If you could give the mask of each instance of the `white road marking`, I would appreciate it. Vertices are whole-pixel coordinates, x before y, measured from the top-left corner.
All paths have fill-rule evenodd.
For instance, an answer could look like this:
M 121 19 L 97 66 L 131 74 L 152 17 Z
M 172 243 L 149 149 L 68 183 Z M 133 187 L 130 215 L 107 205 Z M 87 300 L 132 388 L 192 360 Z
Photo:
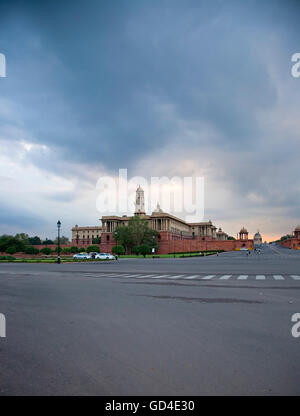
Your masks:
M 119 277 L 130 278 L 144 277 L 142 276 L 144 275 L 136 274 L 132 274 L 128 275 L 119 275 Z
M 208 275 L 206 276 L 205 276 L 201 279 L 206 280 L 208 280 L 213 278 L 214 277 L 216 276 L 214 275 Z
M 291 277 L 295 280 L 300 280 L 300 276 L 298 275 L 291 275 Z
M 167 277 L 170 279 L 176 279 L 182 277 L 184 277 L 184 275 L 179 275 L 171 276 L 171 275 Z
M 266 276 L 264 275 L 256 275 L 256 280 L 265 280 L 266 278 Z
M 237 279 L 240 280 L 246 280 L 248 277 L 248 275 L 239 275 Z
M 197 275 L 190 275 L 192 276 L 187 276 L 183 278 L 185 279 L 194 279 L 201 276 Z
M 156 276 L 151 277 L 154 279 L 167 277 L 170 275 L 158 275 Z
M 141 278 L 151 278 L 156 275 L 151 274 L 149 275 L 138 275 L 134 277 Z
M 220 277 L 220 280 L 227 280 L 233 275 L 224 275 Z
M 281 275 L 273 275 L 273 278 L 276 280 L 284 280 L 284 277 Z

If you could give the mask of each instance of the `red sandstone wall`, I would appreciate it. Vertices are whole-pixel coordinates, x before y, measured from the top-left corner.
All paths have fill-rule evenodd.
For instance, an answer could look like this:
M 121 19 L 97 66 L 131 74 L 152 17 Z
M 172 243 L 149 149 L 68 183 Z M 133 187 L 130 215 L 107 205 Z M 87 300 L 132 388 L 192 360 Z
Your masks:
M 284 240 L 278 243 L 284 247 L 292 249 L 295 249 L 300 248 L 300 240 L 299 240 L 295 238 L 291 238 Z
M 243 245 L 251 250 L 253 247 L 253 240 L 227 240 L 221 241 L 217 240 L 213 240 L 209 238 L 205 240 L 199 239 L 172 239 L 173 236 L 172 233 L 166 232 L 160 232 L 161 239 L 158 239 L 159 248 L 156 254 L 165 254 L 183 252 L 194 252 L 208 250 L 217 250 L 232 251 L 236 249 L 240 249 Z M 100 252 L 107 252 L 111 253 L 112 249 L 116 244 L 112 237 L 112 233 L 103 233 L 101 236 Z M 107 241 L 107 235 L 109 238 Z

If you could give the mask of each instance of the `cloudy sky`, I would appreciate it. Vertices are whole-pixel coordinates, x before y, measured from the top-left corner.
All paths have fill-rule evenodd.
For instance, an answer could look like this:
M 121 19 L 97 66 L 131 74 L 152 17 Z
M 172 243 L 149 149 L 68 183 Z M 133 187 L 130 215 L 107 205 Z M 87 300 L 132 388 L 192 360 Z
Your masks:
M 152 176 L 203 176 L 205 181 L 205 220 L 209 219 L 233 236 L 244 225 L 252 235 L 258 228 L 268 240 L 291 231 L 300 221 L 300 176 L 299 172 L 300 138 L 300 79 L 291 75 L 291 56 L 300 50 L 299 1 L 163 0 L 54 0 L 34 1 L 0 0 L 0 52 L 6 56 L 6 78 L 0 78 L 0 233 L 25 232 L 51 238 L 55 236 L 57 219 L 62 221 L 64 234 L 69 236 L 72 225 L 96 225 L 101 215 L 96 209 L 97 181 L 101 176 L 117 176 L 119 168 L 128 168 L 128 178 L 138 175 L 148 178 Z

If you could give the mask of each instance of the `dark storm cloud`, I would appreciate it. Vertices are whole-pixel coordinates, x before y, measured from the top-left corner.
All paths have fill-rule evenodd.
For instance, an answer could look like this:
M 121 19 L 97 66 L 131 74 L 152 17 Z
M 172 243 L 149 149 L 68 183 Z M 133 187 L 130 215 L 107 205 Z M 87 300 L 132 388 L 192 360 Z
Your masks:
M 157 1 L 89 1 L 65 1 L 37 2 L 3 2 L 1 40 L 10 62 L 9 73 L 3 92 L 25 107 L 22 124 L 29 128 L 34 139 L 48 145 L 60 146 L 64 159 L 78 162 L 101 163 L 110 168 L 132 165 L 137 158 L 164 144 L 172 144 L 172 138 L 176 132 L 174 120 L 163 117 L 160 106 L 171 104 L 177 117 L 192 122 L 206 121 L 220 133 L 215 145 L 227 147 L 253 147 L 260 133 L 256 120 L 256 111 L 274 106 L 276 91 L 267 71 L 263 58 L 258 52 L 260 42 L 264 42 L 276 23 L 276 31 L 287 30 L 293 35 L 293 3 L 274 2 L 272 8 L 259 2 L 249 2 L 242 7 L 241 2 Z
M 139 174 L 146 175 L 142 161 L 146 158 L 153 171 L 146 174 L 157 175 L 155 161 L 164 150 L 165 171 L 160 174 L 177 173 L 173 157 L 174 153 L 182 150 L 182 159 L 195 161 L 199 166 L 209 165 L 212 177 L 236 197 L 237 207 L 245 218 L 271 212 L 274 206 L 283 215 L 296 217 L 299 204 L 298 155 L 300 151 L 297 107 L 300 102 L 300 80 L 291 77 L 291 55 L 299 50 L 299 25 L 300 7 L 298 1 L 255 1 L 145 0 L 85 1 L 78 0 L 34 1 L 0 0 L 0 51 L 7 57 L 7 78 L 0 80 L 0 139 L 12 144 L 4 149 L 12 155 L 18 141 L 38 144 L 21 157 L 19 163 L 27 166 L 31 164 L 62 177 L 85 181 L 84 188 L 96 182 L 99 171 L 115 174 L 118 167 L 130 167 L 129 177 L 140 161 Z M 47 194 L 50 201 L 71 202 L 77 192 L 54 191 Z
M 33 228 L 34 230 L 37 226 L 44 226 L 47 222 L 33 211 L 29 212 L 23 209 L 22 207 L 18 208 L 14 206 L 1 202 L 0 205 L 0 228 L 9 224 L 12 228 L 16 227 L 16 228 L 29 230 Z

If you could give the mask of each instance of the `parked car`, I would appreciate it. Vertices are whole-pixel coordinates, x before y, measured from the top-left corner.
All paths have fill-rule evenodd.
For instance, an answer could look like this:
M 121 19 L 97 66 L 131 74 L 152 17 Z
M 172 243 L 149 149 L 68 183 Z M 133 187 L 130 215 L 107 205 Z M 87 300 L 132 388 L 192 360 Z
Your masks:
M 89 254 L 89 258 L 92 259 L 98 258 L 96 256 L 100 253 L 97 252 L 90 252 Z
M 88 259 L 90 258 L 88 253 L 87 253 L 81 252 L 83 253 L 78 253 L 74 255 L 73 254 L 73 259 L 79 259 L 83 260 L 84 259 Z
M 244 246 L 245 247 L 243 247 L 239 250 L 244 251 L 248 251 L 248 248 Z
M 114 260 L 115 258 L 115 256 L 114 256 L 109 253 L 97 253 L 96 257 L 94 258 L 99 259 L 105 259 Z

